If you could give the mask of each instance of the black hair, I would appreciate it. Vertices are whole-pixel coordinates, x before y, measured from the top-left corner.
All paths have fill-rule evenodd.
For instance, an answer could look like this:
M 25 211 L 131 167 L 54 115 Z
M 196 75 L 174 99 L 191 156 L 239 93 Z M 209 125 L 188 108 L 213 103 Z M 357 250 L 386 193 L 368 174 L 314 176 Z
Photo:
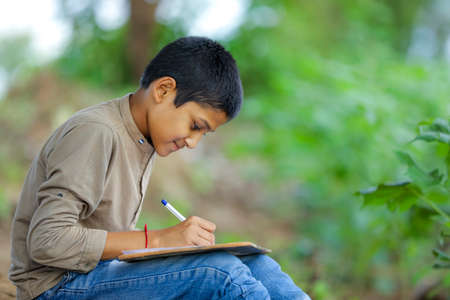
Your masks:
M 177 108 L 188 101 L 194 101 L 200 104 L 205 104 L 225 112 L 229 121 L 239 113 L 241 107 L 243 95 L 243 90 L 237 66 L 235 61 L 231 54 L 220 44 L 208 38 L 191 36 L 180 38 L 166 45 L 151 61 L 147 66 L 141 78 L 140 83 L 141 87 L 148 88 L 151 82 L 157 79 L 168 75 L 176 80 L 176 97 L 174 102 Z

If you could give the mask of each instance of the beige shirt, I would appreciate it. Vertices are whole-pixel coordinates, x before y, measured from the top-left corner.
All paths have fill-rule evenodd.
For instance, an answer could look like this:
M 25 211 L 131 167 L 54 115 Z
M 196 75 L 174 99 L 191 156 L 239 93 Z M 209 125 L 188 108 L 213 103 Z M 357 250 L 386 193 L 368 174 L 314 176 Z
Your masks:
M 67 270 L 87 272 L 95 268 L 102 255 L 106 240 L 107 231 L 125 231 L 134 230 L 148 183 L 154 158 L 154 150 L 138 129 L 130 112 L 129 94 L 122 98 L 112 100 L 90 107 L 78 112 L 56 130 L 33 161 L 24 183 L 13 221 L 11 235 L 12 245 L 9 278 L 17 287 L 17 299 L 32 299 L 54 286 L 60 281 Z

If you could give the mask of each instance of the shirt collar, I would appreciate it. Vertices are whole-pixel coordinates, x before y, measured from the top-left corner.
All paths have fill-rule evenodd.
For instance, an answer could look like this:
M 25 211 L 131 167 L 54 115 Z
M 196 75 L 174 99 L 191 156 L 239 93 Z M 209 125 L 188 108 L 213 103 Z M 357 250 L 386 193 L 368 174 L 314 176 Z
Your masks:
M 139 148 L 144 152 L 153 154 L 154 150 L 153 146 L 150 144 L 140 131 L 137 126 L 134 120 L 130 110 L 130 97 L 132 93 L 129 93 L 123 97 L 119 100 L 120 106 L 120 113 L 127 131 L 130 136 Z

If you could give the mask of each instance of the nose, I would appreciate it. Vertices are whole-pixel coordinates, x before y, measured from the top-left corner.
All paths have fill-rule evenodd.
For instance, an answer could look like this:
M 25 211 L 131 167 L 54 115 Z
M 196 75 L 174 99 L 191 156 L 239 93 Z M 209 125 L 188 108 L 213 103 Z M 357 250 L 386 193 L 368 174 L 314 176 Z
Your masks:
M 198 133 L 194 133 L 190 135 L 190 136 L 185 139 L 186 145 L 189 149 L 191 149 L 195 148 L 198 143 L 201 139 L 202 135 L 199 131 Z

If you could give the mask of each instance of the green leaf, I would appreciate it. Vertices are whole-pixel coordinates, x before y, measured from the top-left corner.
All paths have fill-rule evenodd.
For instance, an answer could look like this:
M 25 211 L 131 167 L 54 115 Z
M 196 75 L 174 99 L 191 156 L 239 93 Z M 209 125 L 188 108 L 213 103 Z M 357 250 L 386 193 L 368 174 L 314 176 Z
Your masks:
M 446 240 L 450 238 L 450 232 L 446 232 L 442 231 L 441 232 L 439 236 L 438 241 L 439 245 L 443 247 L 446 243 Z
M 450 121 L 437 118 L 439 119 L 435 119 L 430 125 L 428 122 L 423 122 L 419 123 L 419 134 L 412 142 L 419 140 L 430 142 L 436 141 L 450 145 Z
M 442 180 L 444 178 L 444 174 L 440 174 L 439 169 L 435 169 L 428 173 L 428 174 L 432 179 L 432 184 L 439 184 Z
M 416 137 L 413 141 L 420 140 L 431 142 L 436 141 L 450 145 L 450 134 L 441 133 L 437 132 L 424 132 Z
M 431 130 L 437 131 L 449 134 L 450 132 L 450 120 L 446 120 L 438 118 L 432 123 L 432 124 L 430 127 Z
M 441 215 L 437 214 L 434 215 L 430 217 L 432 221 L 436 224 L 439 224 L 448 227 L 448 226 L 450 223 L 450 222 L 448 222 L 446 218 Z
M 442 179 L 442 175 L 440 175 L 438 170 L 434 170 L 428 174 L 420 168 L 408 153 L 401 151 L 396 151 L 396 154 L 400 161 L 408 165 L 408 174 L 413 182 L 426 186 L 431 185 L 438 184 Z
M 433 131 L 445 133 L 450 133 L 450 120 L 446 120 L 439 118 L 437 118 L 433 121 L 422 121 L 418 123 L 419 130 L 419 134 L 425 131 Z
M 447 183 L 450 183 L 450 148 L 447 154 L 446 161 L 447 179 Z
M 446 268 L 444 269 L 450 268 L 450 263 L 445 263 L 437 262 L 433 264 L 433 268 L 438 269 L 442 269 Z
M 436 185 L 426 190 L 425 195 L 425 197 L 434 202 L 434 203 L 438 203 L 443 204 L 448 203 L 450 197 L 449 192 L 449 191 L 442 186 L 440 185 Z
M 420 121 L 418 124 L 418 129 L 417 127 L 418 132 L 420 132 L 420 128 L 425 125 L 429 126 L 430 125 L 433 123 L 433 120 L 422 120 L 424 121 Z
M 364 200 L 363 206 L 378 205 L 387 205 L 390 210 L 400 209 L 401 210 L 406 210 L 408 209 L 417 202 L 418 196 L 422 194 L 421 189 L 417 186 L 408 181 L 401 182 L 389 184 L 381 184 L 376 187 L 371 188 L 357 192 L 356 195 L 363 196 Z
M 436 248 L 432 250 L 434 256 L 440 260 L 443 261 L 450 261 L 450 255 L 444 252 L 443 251 Z

